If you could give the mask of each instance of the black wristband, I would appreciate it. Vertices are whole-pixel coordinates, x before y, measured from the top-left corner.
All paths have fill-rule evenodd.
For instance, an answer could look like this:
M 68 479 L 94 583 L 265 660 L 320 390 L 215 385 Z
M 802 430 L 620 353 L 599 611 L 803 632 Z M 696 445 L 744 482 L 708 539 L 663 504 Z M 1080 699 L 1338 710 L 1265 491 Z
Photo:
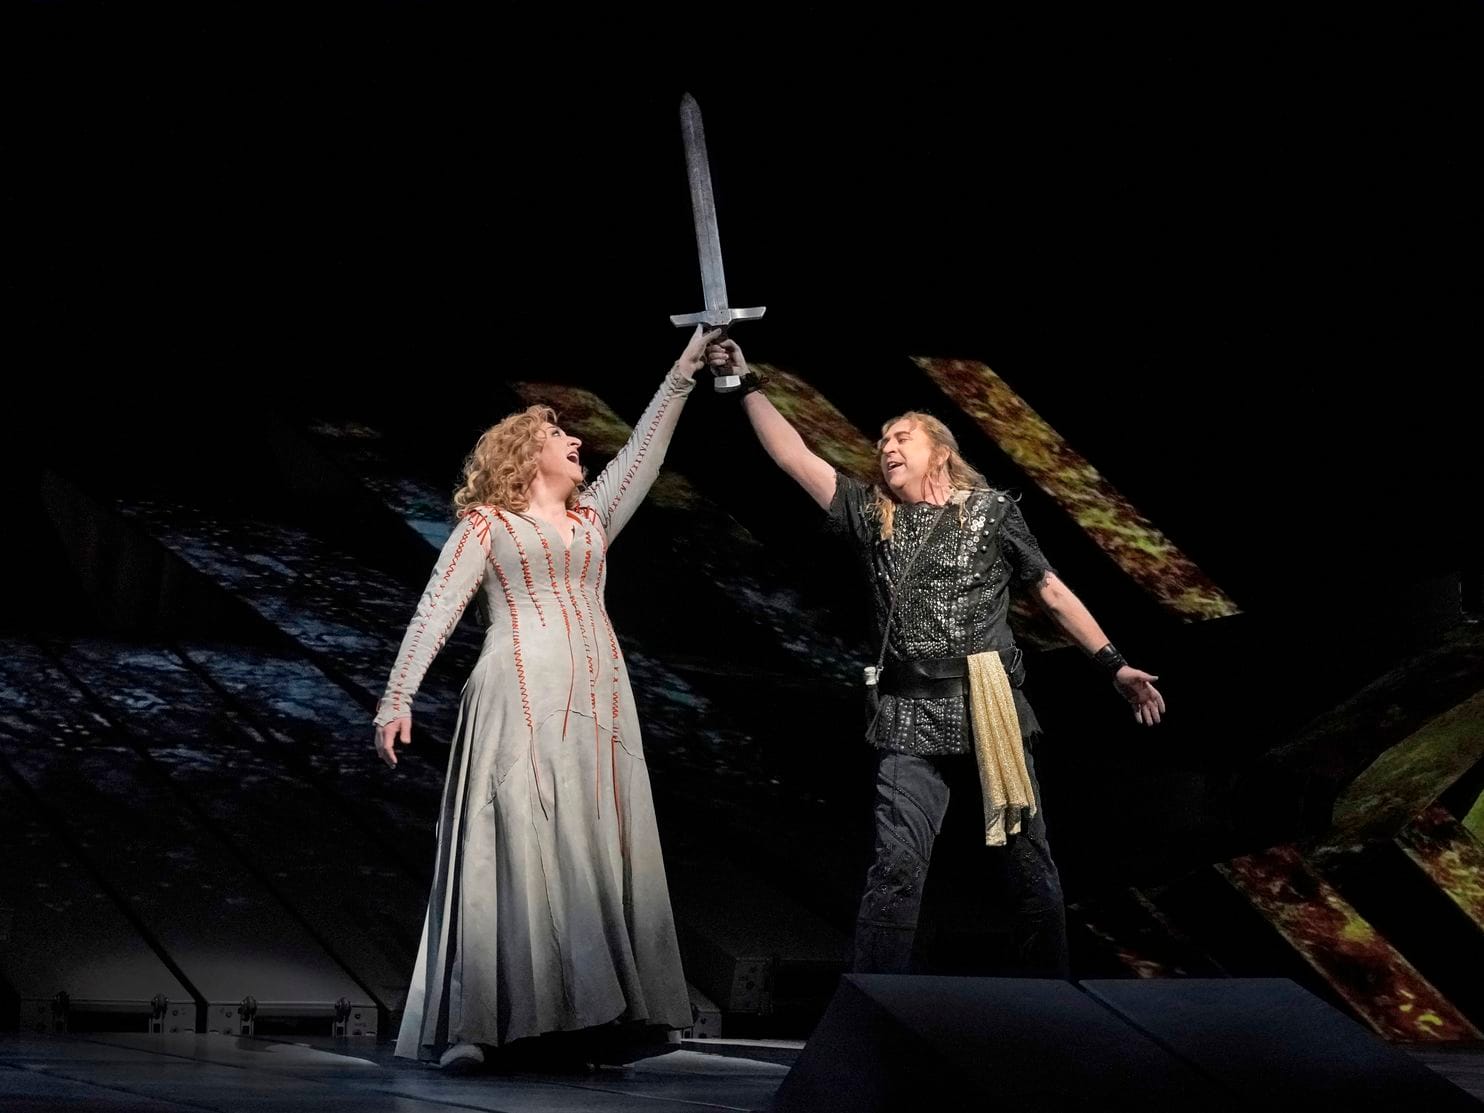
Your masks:
M 739 391 L 739 396 L 744 396 L 755 391 L 761 390 L 764 383 L 763 377 L 750 369 L 741 376 L 741 385 Z
M 1121 653 L 1110 643 L 1093 655 L 1093 661 L 1100 666 L 1111 676 L 1116 676 L 1117 672 L 1128 663 Z

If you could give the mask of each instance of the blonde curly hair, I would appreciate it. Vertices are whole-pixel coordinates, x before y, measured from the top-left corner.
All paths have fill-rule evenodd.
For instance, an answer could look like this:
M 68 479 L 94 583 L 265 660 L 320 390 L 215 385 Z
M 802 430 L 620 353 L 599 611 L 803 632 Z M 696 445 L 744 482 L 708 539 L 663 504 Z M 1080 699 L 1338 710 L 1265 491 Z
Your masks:
M 937 466 L 946 466 L 948 483 L 951 490 L 964 492 L 986 489 L 989 485 L 984 476 L 962 458 L 955 435 L 943 422 L 930 414 L 916 411 L 908 411 L 883 423 L 880 438 L 877 443 L 878 461 L 887 443 L 887 433 L 896 423 L 910 421 L 928 436 L 934 447 L 934 459 L 942 453 L 942 463 Z M 894 516 L 897 501 L 883 484 L 877 483 L 874 488 L 876 512 L 881 524 L 880 537 L 884 541 L 892 536 Z M 964 516 L 964 507 L 960 502 L 959 513 L 961 523 Z
M 556 412 L 548 405 L 533 405 L 522 411 L 509 415 L 483 433 L 464 462 L 462 482 L 453 495 L 453 507 L 457 517 L 462 518 L 479 505 L 491 505 L 518 512 L 528 508 L 530 488 L 537 471 L 537 458 L 544 444 L 543 425 L 558 425 Z M 567 497 L 567 509 L 575 509 L 582 488 L 579 483 Z

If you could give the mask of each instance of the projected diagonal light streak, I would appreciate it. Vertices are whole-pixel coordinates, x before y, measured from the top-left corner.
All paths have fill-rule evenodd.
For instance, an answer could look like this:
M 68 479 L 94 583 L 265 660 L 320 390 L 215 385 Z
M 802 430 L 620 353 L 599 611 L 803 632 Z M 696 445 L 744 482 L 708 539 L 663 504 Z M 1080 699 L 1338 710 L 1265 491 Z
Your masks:
M 1390 1039 L 1448 1041 L 1480 1038 L 1480 1032 L 1333 888 L 1317 874 L 1294 846 L 1282 846 L 1237 859 L 1216 868 L 1252 905 L 1376 1032 Z
M 914 357 L 914 361 L 1039 487 L 1059 503 L 1103 551 L 1142 588 L 1187 621 L 1229 616 L 1240 612 L 1236 604 L 1144 516 L 987 365 L 976 361 Z
M 1443 807 L 1434 806 L 1427 809 L 1399 834 L 1395 840 L 1410 860 L 1419 867 L 1479 929 L 1484 930 L 1484 846 Z
M 783 416 L 798 430 L 804 441 L 814 452 L 854 478 L 869 484 L 879 482 L 880 474 L 874 440 L 867 437 L 822 394 L 800 377 L 770 364 L 753 363 L 752 367 L 766 378 L 768 398 Z
M 1484 756 L 1484 690 L 1430 719 L 1382 752 L 1343 789 L 1332 807 L 1332 829 L 1325 837 L 1332 846 L 1395 832 L 1467 774 Z

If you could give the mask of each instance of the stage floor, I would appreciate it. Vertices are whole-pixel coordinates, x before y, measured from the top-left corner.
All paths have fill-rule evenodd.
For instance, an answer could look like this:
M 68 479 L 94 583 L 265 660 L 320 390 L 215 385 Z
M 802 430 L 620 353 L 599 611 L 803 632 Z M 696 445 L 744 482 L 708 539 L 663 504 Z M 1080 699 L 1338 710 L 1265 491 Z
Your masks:
M 716 1045 L 721 1054 L 692 1050 L 693 1045 L 625 1067 L 586 1074 L 481 1074 L 448 1078 L 432 1067 L 392 1058 L 390 1044 L 328 1039 L 292 1042 L 213 1035 L 156 1036 L 123 1034 L 43 1035 L 0 1033 L 0 1108 L 7 1113 L 93 1109 L 113 1113 L 183 1113 L 187 1110 L 347 1113 L 438 1113 L 452 1109 L 529 1113 L 586 1110 L 613 1113 L 761 1110 L 769 1101 L 788 1071 L 788 1045 L 759 1044 L 756 1059 L 746 1057 L 748 1046 L 732 1041 Z
M 453 1109 L 510 1113 L 556 1113 L 569 1110 L 620 1113 L 762 1110 L 778 1089 L 801 1045 L 791 1041 L 692 1041 L 673 1053 L 590 1074 L 482 1074 L 448 1078 L 432 1067 L 394 1059 L 390 1043 L 321 1039 L 292 1042 L 213 1035 L 153 1036 L 132 1034 L 42 1035 L 0 1033 L 0 1110 L 10 1113 L 98 1110 L 113 1113 L 181 1113 L 185 1110 L 266 1113 L 308 1110 L 324 1113 L 437 1113 Z M 1435 1047 L 1411 1049 L 1421 1061 L 1475 1097 L 1484 1100 L 1484 1049 Z

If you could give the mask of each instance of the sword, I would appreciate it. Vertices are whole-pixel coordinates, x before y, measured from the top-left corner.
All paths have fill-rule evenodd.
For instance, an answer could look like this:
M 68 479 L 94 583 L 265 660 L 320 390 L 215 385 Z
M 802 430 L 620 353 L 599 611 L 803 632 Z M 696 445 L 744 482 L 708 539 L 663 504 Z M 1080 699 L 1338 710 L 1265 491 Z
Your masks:
M 747 308 L 731 308 L 728 302 L 714 199 L 701 112 L 694 98 L 687 92 L 682 99 L 680 113 L 693 215 L 705 304 L 704 312 L 671 316 L 672 323 L 678 327 L 702 325 L 708 329 L 721 328 L 723 338 L 729 326 L 735 321 L 759 319 L 765 314 L 765 307 Z M 739 388 L 741 381 L 737 375 L 717 375 L 713 381 L 717 392 L 728 392 Z

